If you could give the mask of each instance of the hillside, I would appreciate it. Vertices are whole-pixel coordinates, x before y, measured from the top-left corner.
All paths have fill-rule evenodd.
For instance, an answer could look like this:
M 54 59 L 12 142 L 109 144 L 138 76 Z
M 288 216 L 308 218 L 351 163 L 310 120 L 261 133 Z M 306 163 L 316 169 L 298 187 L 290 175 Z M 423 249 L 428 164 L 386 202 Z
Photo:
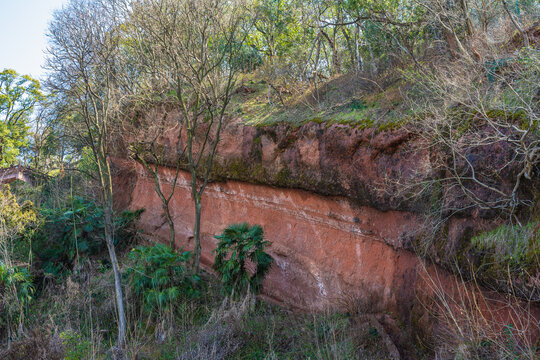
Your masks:
M 0 359 L 140 359 L 497 359 L 538 359 L 540 348 L 540 12 L 537 2 L 407 0 L 375 1 L 222 0 L 69 0 L 53 17 L 48 29 L 47 75 L 43 82 L 7 69 L 0 72 L 0 167 L 0 253 Z

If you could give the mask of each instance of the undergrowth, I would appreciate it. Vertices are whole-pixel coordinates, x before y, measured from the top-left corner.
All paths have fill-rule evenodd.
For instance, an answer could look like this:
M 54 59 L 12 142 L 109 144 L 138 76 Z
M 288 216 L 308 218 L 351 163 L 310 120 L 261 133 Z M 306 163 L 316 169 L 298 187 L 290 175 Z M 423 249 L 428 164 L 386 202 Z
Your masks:
M 126 301 L 130 324 L 127 357 L 139 359 L 348 359 L 387 359 L 387 354 L 379 335 L 368 323 L 348 315 L 329 311 L 318 314 L 297 313 L 257 300 L 249 292 L 239 298 L 224 296 L 219 279 L 202 272 L 201 277 L 206 284 L 197 297 L 181 292 L 166 306 L 151 306 L 151 317 L 145 304 L 144 294 L 128 288 Z M 89 260 L 85 265 L 84 275 L 70 274 L 63 283 L 52 283 L 32 307 L 31 317 L 26 326 L 48 342 L 60 343 L 63 350 L 63 359 L 110 359 L 109 350 L 115 338 L 114 290 L 111 285 L 112 273 L 96 261 Z M 122 258 L 123 270 L 127 273 L 138 270 L 131 268 L 133 261 L 127 253 Z
M 538 221 L 531 221 L 521 226 L 519 225 L 504 224 L 490 231 L 481 233 L 471 239 L 470 243 L 459 258 L 462 268 L 466 269 L 472 266 L 472 271 L 476 279 L 486 286 L 519 296 L 524 299 L 540 302 L 540 291 L 537 280 L 540 275 L 540 239 L 536 229 L 538 225 Z

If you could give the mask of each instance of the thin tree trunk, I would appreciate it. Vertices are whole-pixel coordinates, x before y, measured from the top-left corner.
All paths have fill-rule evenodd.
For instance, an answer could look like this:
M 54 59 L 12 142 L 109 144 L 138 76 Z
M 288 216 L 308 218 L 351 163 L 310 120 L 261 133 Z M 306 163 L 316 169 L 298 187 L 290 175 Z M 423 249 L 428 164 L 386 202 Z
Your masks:
M 368 40 L 367 42 L 368 49 L 370 56 L 370 65 L 371 75 L 375 75 L 377 72 L 377 67 L 375 61 L 374 54 L 372 50 L 372 48 Z
M 344 27 L 341 27 L 342 32 L 346 40 L 347 48 L 350 58 L 351 63 L 351 67 L 355 67 L 356 58 L 355 57 L 355 52 L 353 48 L 352 40 L 351 38 Z
M 515 18 L 509 9 L 506 0 L 503 0 L 502 2 L 505 10 L 509 16 L 513 24 L 516 28 L 523 38 L 524 44 L 525 47 L 529 47 L 530 44 L 529 39 L 527 34 Z
M 193 230 L 194 242 L 194 273 L 198 273 L 199 271 L 201 247 L 200 240 L 200 230 L 201 208 L 201 197 L 198 189 L 197 180 L 197 164 L 193 157 L 193 141 L 195 134 L 194 129 L 197 119 L 197 114 L 194 114 L 190 125 L 187 129 L 188 133 L 187 146 L 187 153 L 189 166 L 191 174 L 191 185 L 192 197 L 195 209 L 195 221 Z M 202 155 L 204 148 L 200 150 L 202 157 Z
M 471 37 L 475 32 L 474 26 L 470 17 L 467 1 L 468 0 L 460 0 L 460 5 L 462 9 L 465 20 L 467 32 L 468 36 Z
M 362 70 L 362 61 L 360 53 L 360 27 L 357 23 L 356 26 L 356 28 L 357 32 L 355 41 L 356 61 L 356 69 L 357 73 L 360 73 Z
M 268 103 L 269 105 L 273 105 L 273 103 L 271 99 L 271 86 L 269 83 L 268 86 L 267 97 Z
M 7 349 L 10 350 L 11 348 L 12 341 L 11 328 L 11 318 L 8 310 L 7 315 L 7 335 L 8 339 L 7 344 Z
M 312 44 L 310 51 L 305 64 L 303 68 L 302 75 L 303 80 L 305 81 L 305 75 L 315 47 L 315 45 L 319 43 L 320 33 L 318 33 Z
M 321 34 L 325 37 L 332 51 L 332 73 L 335 74 L 339 74 L 341 71 L 339 55 L 337 49 L 335 42 L 331 39 L 327 33 L 321 30 Z
M 107 246 L 112 266 L 115 283 L 115 288 L 118 316 L 118 345 L 121 349 L 125 346 L 126 330 L 126 322 L 123 301 L 123 295 L 120 272 L 115 250 L 113 236 L 113 229 L 112 214 L 108 205 L 105 210 L 105 234 Z
M 114 233 L 113 210 L 113 195 L 111 171 L 108 159 L 103 159 L 97 161 L 97 162 L 104 199 L 104 213 L 105 227 L 104 229 L 106 242 L 113 271 L 115 283 L 115 291 L 118 315 L 118 335 L 117 346 L 122 349 L 124 348 L 126 341 L 126 320 L 123 299 L 123 294 L 120 271 L 114 245 Z M 100 159 L 99 154 L 95 152 L 96 159 Z
M 175 242 L 175 232 L 174 223 L 171 216 L 168 202 L 162 204 L 162 206 L 164 213 L 165 214 L 169 229 L 169 241 L 170 247 L 174 250 L 176 249 Z
M 195 205 L 195 213 L 194 236 L 195 248 L 194 250 L 195 254 L 194 265 L 196 274 L 199 270 L 200 264 L 201 251 L 200 236 L 201 210 L 201 197 L 197 194 L 194 199 Z

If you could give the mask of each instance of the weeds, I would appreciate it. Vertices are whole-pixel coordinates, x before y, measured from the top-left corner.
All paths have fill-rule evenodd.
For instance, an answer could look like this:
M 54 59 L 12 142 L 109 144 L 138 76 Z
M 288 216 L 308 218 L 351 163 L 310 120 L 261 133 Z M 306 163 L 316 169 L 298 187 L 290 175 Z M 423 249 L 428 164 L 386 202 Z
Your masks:
M 521 226 L 504 224 L 491 231 L 482 233 L 472 238 L 466 252 L 472 261 L 472 267 L 471 271 L 481 283 L 496 290 L 501 290 L 517 296 L 523 299 L 527 299 L 536 302 L 540 300 L 540 243 L 534 229 L 538 222 L 533 221 Z M 468 264 L 461 264 L 462 268 Z

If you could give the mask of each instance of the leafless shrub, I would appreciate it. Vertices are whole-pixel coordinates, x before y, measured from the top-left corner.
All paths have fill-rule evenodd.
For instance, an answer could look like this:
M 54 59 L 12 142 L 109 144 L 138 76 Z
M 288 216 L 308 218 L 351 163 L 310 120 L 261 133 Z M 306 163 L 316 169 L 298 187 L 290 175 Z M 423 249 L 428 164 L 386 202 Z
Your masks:
M 422 113 L 414 124 L 420 135 L 426 137 L 426 142 L 431 144 L 434 156 L 431 180 L 439 182 L 444 187 L 444 211 L 452 213 L 475 209 L 502 214 L 519 222 L 516 216 L 518 210 L 532 205 L 531 199 L 523 190 L 522 184 L 537 177 L 537 167 L 540 163 L 540 139 L 538 127 L 540 116 L 538 93 L 540 76 L 540 51 L 532 49 L 526 49 L 509 59 L 500 57 L 487 64 L 467 65 L 458 61 L 452 64 L 440 65 L 430 70 L 422 70 L 412 75 L 418 85 L 409 95 L 411 106 Z M 417 184 L 419 192 L 429 188 L 426 184 Z
M 429 268 L 424 264 L 422 268 L 423 279 L 426 285 L 425 292 L 431 300 L 431 304 L 427 309 L 437 320 L 440 326 L 434 334 L 435 352 L 437 359 L 536 359 L 538 354 L 538 336 L 540 332 L 540 326 L 535 316 L 532 302 L 525 302 L 513 296 L 503 298 L 500 294 L 488 299 L 485 292 L 474 281 L 466 282 L 462 279 L 452 280 L 437 272 L 435 268 Z
M 383 296 L 382 292 L 371 289 L 366 284 L 362 283 L 355 287 L 355 292 L 348 291 L 342 293 L 332 302 L 336 304 L 337 308 L 342 309 L 353 316 L 356 316 L 368 314 L 375 314 L 384 311 L 383 305 L 380 300 Z

